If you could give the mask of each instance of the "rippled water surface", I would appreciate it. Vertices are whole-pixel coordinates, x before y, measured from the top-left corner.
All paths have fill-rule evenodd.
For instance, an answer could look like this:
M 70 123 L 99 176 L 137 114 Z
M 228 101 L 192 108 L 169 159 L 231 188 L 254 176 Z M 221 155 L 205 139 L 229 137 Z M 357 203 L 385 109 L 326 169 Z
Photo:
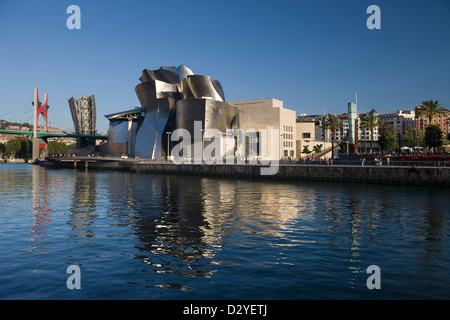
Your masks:
M 450 205 L 449 190 L 430 188 L 346 184 L 258 181 L 180 176 L 169 176 L 115 172 L 91 172 L 67 170 L 52 170 L 24 164 L 0 164 L 0 271 L 0 299 L 450 299 Z M 381 288 L 369 290 L 366 284 L 369 275 L 366 270 L 369 265 L 379 265 Z M 68 289 L 66 282 L 71 274 L 65 273 L 70 265 L 79 265 L 81 289 Z

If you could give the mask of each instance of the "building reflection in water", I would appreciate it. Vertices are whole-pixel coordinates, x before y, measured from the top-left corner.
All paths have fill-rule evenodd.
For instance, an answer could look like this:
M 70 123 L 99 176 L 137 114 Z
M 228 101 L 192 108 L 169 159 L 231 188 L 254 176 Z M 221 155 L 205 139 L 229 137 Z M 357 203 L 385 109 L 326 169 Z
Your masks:
M 69 236 L 76 239 L 76 243 L 89 243 L 95 235 L 95 221 L 98 216 L 96 209 L 97 197 L 97 188 L 100 188 L 97 184 L 97 175 L 87 171 L 74 171 L 74 175 L 73 188 L 71 194 L 72 200 L 72 204 L 69 210 L 69 218 L 67 222 L 75 233 Z
M 48 238 L 49 227 L 52 217 L 52 210 L 49 206 L 48 201 L 48 191 L 49 183 L 47 173 L 44 169 L 37 167 L 32 167 L 32 200 L 33 198 L 32 214 L 34 218 L 34 222 L 30 230 L 29 240 L 33 242 L 33 245 L 29 246 L 29 250 L 37 254 L 44 254 L 50 252 L 46 245 Z
M 139 240 L 136 247 L 140 253 L 135 257 L 147 265 L 142 268 L 143 272 L 153 271 L 159 274 L 172 274 L 185 277 L 192 276 L 210 276 L 213 271 L 204 266 L 204 262 L 198 262 L 206 258 L 210 258 L 214 253 L 211 244 L 212 239 L 205 230 L 210 228 L 209 224 L 204 215 L 204 206 L 203 197 L 206 192 L 203 188 L 201 179 L 192 179 L 157 176 L 150 178 L 144 175 L 132 175 L 130 185 L 134 187 L 129 193 L 135 196 L 131 207 L 134 211 L 139 213 L 135 218 L 133 227 Z M 159 286 L 188 290 L 190 289 L 184 284 L 176 283 L 151 283 L 154 279 L 149 279 L 148 287 Z
M 350 239 L 350 257 L 347 261 L 350 263 L 349 268 L 351 272 L 350 280 L 349 281 L 353 288 L 355 284 L 357 279 L 357 275 L 362 272 L 361 267 L 360 252 L 359 252 L 361 244 L 360 241 L 360 210 L 359 206 L 361 200 L 355 195 L 350 195 L 349 199 L 350 207 L 350 217 L 349 221 Z
M 342 275 L 342 268 L 348 269 L 347 282 L 353 287 L 361 284 L 367 267 L 375 262 L 378 257 L 368 255 L 371 246 L 380 245 L 391 240 L 382 237 L 396 237 L 386 232 L 383 224 L 394 222 L 403 235 L 407 235 L 408 226 L 403 220 L 408 211 L 393 206 L 395 194 L 386 193 L 385 187 L 326 184 L 317 185 L 210 178 L 186 176 L 133 174 L 129 173 L 107 173 L 101 179 L 89 172 L 76 172 L 69 220 L 78 242 L 90 242 L 95 235 L 98 213 L 97 206 L 105 208 L 108 224 L 108 237 L 123 237 L 134 239 L 135 259 L 140 262 L 138 270 L 145 274 L 145 286 L 174 288 L 184 290 L 192 290 L 180 277 L 212 277 L 222 265 L 233 265 L 243 263 L 276 264 L 291 264 L 296 265 L 309 258 L 302 255 L 302 245 L 313 250 L 308 252 L 332 259 L 337 255 L 343 255 L 343 265 L 336 266 L 336 270 L 323 270 L 324 278 L 331 273 Z M 444 219 L 441 206 L 430 204 L 431 209 L 418 218 L 428 232 L 430 241 L 426 242 L 423 260 L 442 243 Z M 245 261 L 228 253 L 221 254 L 227 246 L 253 247 L 258 241 L 267 246 L 267 261 L 252 261 L 253 257 L 247 256 Z M 292 249 L 296 250 L 298 256 L 292 255 Z
M 121 226 L 132 226 L 135 235 L 139 241 L 135 246 L 139 253 L 135 258 L 142 261 L 147 267 L 142 267 L 142 272 L 150 272 L 158 274 L 172 274 L 184 277 L 200 276 L 209 278 L 216 271 L 215 266 L 225 264 L 234 264 L 238 262 L 222 261 L 215 257 L 227 243 L 224 238 L 232 234 L 256 234 L 260 237 L 283 237 L 290 227 L 290 220 L 309 215 L 311 211 L 301 209 L 301 198 L 282 195 L 297 190 L 294 185 L 284 184 L 284 189 L 277 193 L 274 189 L 275 183 L 254 183 L 250 181 L 237 181 L 229 179 L 217 179 L 174 176 L 159 176 L 128 174 L 113 176 L 109 184 L 111 201 L 109 215 Z M 185 284 L 173 283 L 153 283 L 155 279 L 148 279 L 150 286 L 161 286 L 189 290 Z M 305 187 L 306 197 L 314 197 L 313 192 Z M 245 241 L 231 245 L 247 245 Z

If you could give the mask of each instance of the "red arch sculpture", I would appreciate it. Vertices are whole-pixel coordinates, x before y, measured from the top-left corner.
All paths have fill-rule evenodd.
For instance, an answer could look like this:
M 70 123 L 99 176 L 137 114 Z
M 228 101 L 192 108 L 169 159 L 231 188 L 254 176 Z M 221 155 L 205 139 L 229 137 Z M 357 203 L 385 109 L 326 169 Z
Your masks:
M 46 92 L 44 95 L 44 99 L 43 103 L 40 103 L 38 95 L 38 88 L 34 88 L 34 108 L 35 112 L 34 117 L 34 128 L 33 137 L 37 139 L 38 118 L 40 114 L 42 114 L 44 118 L 44 130 L 47 131 L 48 125 L 48 116 L 47 112 L 48 108 L 48 95 Z

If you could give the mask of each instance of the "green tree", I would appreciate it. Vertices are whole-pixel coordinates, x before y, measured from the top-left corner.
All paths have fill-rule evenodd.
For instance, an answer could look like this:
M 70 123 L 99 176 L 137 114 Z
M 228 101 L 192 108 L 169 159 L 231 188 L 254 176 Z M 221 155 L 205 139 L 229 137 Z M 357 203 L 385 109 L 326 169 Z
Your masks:
M 405 131 L 403 138 L 404 142 L 405 145 L 409 147 L 422 147 L 424 144 L 423 133 L 415 128 L 413 127 L 408 127 Z
M 32 150 L 32 143 L 30 140 L 23 138 L 19 138 L 21 139 L 16 139 L 20 142 L 21 146 L 20 151 L 19 149 L 18 155 L 22 158 L 26 158 L 31 154 Z
M 340 152 L 345 153 L 347 153 L 347 145 L 348 145 L 347 143 L 349 142 L 349 138 L 348 133 L 342 140 L 339 146 L 340 150 Z
M 313 146 L 313 150 L 316 154 L 320 154 L 322 151 L 323 144 L 317 144 L 319 145 L 315 145 Z
M 324 128 L 326 128 L 330 129 L 331 133 L 332 145 L 332 156 L 333 154 L 334 148 L 336 137 L 335 139 L 336 134 L 336 130 L 340 129 L 343 125 L 341 121 L 338 117 L 334 115 L 328 114 L 328 115 L 323 124 Z
M 20 141 L 16 140 L 8 140 L 6 144 L 6 153 L 10 154 L 14 159 L 16 154 L 16 153 L 20 151 L 21 147 L 21 145 Z
M 443 144 L 443 132 L 439 126 L 435 125 L 429 125 L 425 130 L 424 139 L 425 145 L 430 148 L 434 150 L 437 148 L 441 147 Z
M 419 117 L 423 116 L 427 118 L 429 122 L 427 122 L 431 125 L 432 118 L 435 116 L 445 113 L 445 109 L 440 105 L 436 99 L 436 101 L 430 100 L 426 100 L 428 101 L 423 101 L 421 106 L 418 107 L 418 111 L 415 117 Z
M 373 110 L 365 116 L 361 122 L 361 128 L 370 130 L 371 135 L 370 144 L 370 153 L 372 153 L 373 149 L 374 135 L 374 131 L 380 124 L 378 120 L 378 114 L 374 111 L 376 110 Z
M 398 140 L 397 136 L 392 128 L 388 128 L 380 135 L 378 140 L 380 145 L 381 149 L 386 150 L 390 150 L 394 149 L 398 147 Z
M 5 144 L 1 143 L 0 144 L 0 157 L 3 157 L 3 154 L 6 153 L 6 148 Z
M 443 137 L 443 146 L 447 146 L 450 145 L 449 135 L 446 135 L 444 132 Z
M 48 154 L 51 155 L 55 156 L 56 155 L 65 154 L 67 151 L 67 145 L 64 143 L 62 142 L 52 141 L 48 143 Z
M 303 153 L 309 155 L 307 154 L 313 153 L 311 152 L 313 151 L 309 150 L 309 146 L 307 145 L 305 145 L 302 152 Z

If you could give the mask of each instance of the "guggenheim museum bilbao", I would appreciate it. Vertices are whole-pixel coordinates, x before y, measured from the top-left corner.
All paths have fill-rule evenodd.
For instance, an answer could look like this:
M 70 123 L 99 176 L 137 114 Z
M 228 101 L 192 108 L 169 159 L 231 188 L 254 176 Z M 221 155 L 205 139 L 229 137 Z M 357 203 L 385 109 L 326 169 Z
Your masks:
M 126 154 L 132 157 L 150 159 L 166 159 L 190 161 L 195 160 L 205 161 L 222 159 L 232 161 L 252 160 L 256 159 L 263 160 L 298 157 L 296 142 L 296 111 L 283 108 L 283 102 L 275 99 L 270 99 L 230 102 L 226 101 L 224 91 L 219 81 L 203 75 L 195 75 L 186 65 L 176 66 L 163 66 L 157 70 L 143 70 L 139 84 L 134 88 L 141 106 L 127 111 L 104 115 L 109 120 L 108 141 L 102 148 L 105 153 L 116 155 Z

